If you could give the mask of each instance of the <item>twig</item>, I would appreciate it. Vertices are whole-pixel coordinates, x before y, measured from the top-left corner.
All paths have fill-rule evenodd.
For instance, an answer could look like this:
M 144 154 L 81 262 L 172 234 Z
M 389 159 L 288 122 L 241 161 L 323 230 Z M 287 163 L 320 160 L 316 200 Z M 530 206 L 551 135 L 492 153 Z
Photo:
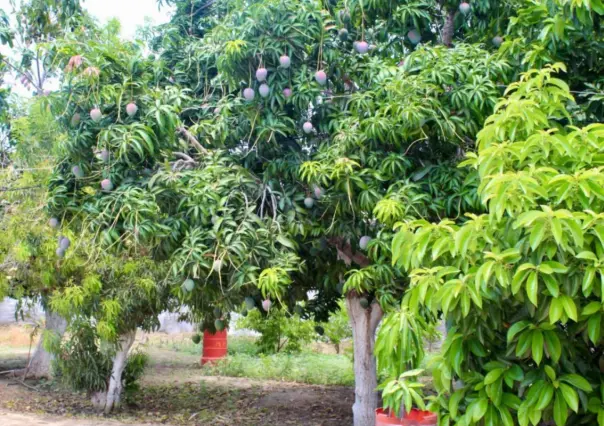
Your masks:
M 23 385 L 23 386 L 28 388 L 37 392 L 39 392 L 39 389 L 33 386 L 26 384 L 24 381 L 20 380 L 13 379 L 14 383 L 9 383 L 8 385 L 14 384 L 18 384 Z
M 33 85 L 36 90 L 41 91 L 41 87 L 40 87 L 35 83 L 33 79 L 29 77 L 29 75 L 13 65 L 4 57 L 0 56 L 0 59 L 10 67 L 16 72 L 24 77 Z
M 179 134 L 183 136 L 186 140 L 198 150 L 205 155 L 209 155 L 209 151 L 203 147 L 195 137 L 195 136 L 190 133 L 185 127 L 178 127 L 176 130 Z
M 413 145 L 418 142 L 423 141 L 429 139 L 426 137 L 422 138 L 421 138 L 414 141 L 409 145 L 403 155 L 404 156 L 406 156 Z

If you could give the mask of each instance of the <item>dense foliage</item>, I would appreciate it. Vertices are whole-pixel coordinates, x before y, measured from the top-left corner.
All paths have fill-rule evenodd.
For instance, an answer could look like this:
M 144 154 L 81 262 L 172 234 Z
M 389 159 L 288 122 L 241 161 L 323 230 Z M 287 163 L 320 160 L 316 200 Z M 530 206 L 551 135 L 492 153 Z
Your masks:
M 245 302 L 256 307 L 272 303 L 291 311 L 303 299 L 302 317 L 325 321 L 345 295 L 353 330 L 371 326 L 354 341 L 371 359 L 374 334 L 383 309 L 387 314 L 376 348 L 381 370 L 389 378 L 384 387 L 385 404 L 395 409 L 421 400 L 412 381 L 422 357 L 421 339 L 442 312 L 454 322 L 437 374 L 443 423 L 505 422 L 515 415 L 522 424 L 552 418 L 561 425 L 577 399 L 592 396 L 583 381 L 557 386 L 574 373 L 596 386 L 596 372 L 562 363 L 573 355 L 589 360 L 588 344 L 566 345 L 565 338 L 584 332 L 595 348 L 598 310 L 582 312 L 598 292 L 585 285 L 580 297 L 573 280 L 597 274 L 600 249 L 589 233 L 584 209 L 599 214 L 599 128 L 589 126 L 603 119 L 601 0 L 475 1 L 467 6 L 451 0 L 317 2 L 273 0 L 165 0 L 176 9 L 171 22 L 156 29 L 151 45 L 120 40 L 116 21 L 101 28 L 79 17 L 79 2 L 25 1 L 18 11 L 28 26 L 19 30 L 21 40 L 34 42 L 12 64 L 41 91 L 43 79 L 31 78 L 28 68 L 53 64 L 41 77 L 60 70 L 60 90 L 45 97 L 66 135 L 51 182 L 47 213 L 90 247 L 86 277 L 57 292 L 52 305 L 75 321 L 82 314 L 91 319 L 92 342 L 118 343 L 120 336 L 140 326 L 151 327 L 159 310 L 188 304 L 190 316 L 209 327 L 230 317 L 228 313 Z M 491 359 L 507 350 L 499 314 L 510 324 L 532 321 L 509 339 L 522 349 L 509 359 Z M 498 101 L 506 86 L 527 70 L 562 61 L 560 80 L 534 70 L 508 90 L 508 101 Z M 466 384 L 451 397 L 447 393 L 454 377 Z M 78 254 L 69 250 L 64 259 L 55 259 L 61 269 Z M 522 406 L 510 394 L 521 396 L 525 387 L 531 387 Z M 595 145 L 582 151 L 573 145 L 582 139 Z M 583 401 L 580 414 L 588 421 L 587 402 Z M 455 167 L 466 156 L 473 167 Z M 500 284 L 499 294 L 489 286 L 496 278 Z M 557 351 L 555 335 L 568 352 Z M 518 266 L 521 273 L 515 282 L 511 271 Z M 12 34 L 0 29 L 3 43 Z M 310 289 L 317 297 L 306 302 Z
M 581 128 L 563 124 L 573 120 L 567 109 L 568 102 L 573 100 L 565 83 L 553 75 L 562 65 L 525 73 L 520 82 L 510 85 L 506 96 L 478 135 L 478 154 L 469 154 L 465 164 L 477 170 L 480 178 L 479 195 L 488 208 L 488 214 L 468 215 L 466 222 L 457 224 L 448 219 L 434 224 L 422 221 L 397 224 L 399 231 L 393 242 L 393 261 L 410 272 L 411 286 L 405 296 L 404 305 L 409 311 L 421 315 L 422 311 L 441 312 L 453 322 L 442 352 L 433 371 L 435 384 L 440 393 L 435 402 L 442 412 L 440 424 L 472 425 L 476 424 L 527 425 L 552 420 L 559 426 L 566 424 L 604 424 L 604 411 L 601 407 L 602 297 L 600 260 L 604 249 L 604 235 L 600 217 L 604 198 L 601 150 L 604 143 L 604 127 L 598 123 Z M 463 384 L 458 389 L 451 389 L 451 381 L 460 378 Z

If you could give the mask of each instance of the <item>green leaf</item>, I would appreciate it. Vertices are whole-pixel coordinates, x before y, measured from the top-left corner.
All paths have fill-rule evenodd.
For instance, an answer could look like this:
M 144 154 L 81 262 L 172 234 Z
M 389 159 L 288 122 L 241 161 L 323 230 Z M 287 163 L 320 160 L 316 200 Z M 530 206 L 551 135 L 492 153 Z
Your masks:
M 519 365 L 516 364 L 509 368 L 505 374 L 505 376 L 509 378 L 514 381 L 519 381 L 523 380 L 524 376 L 524 373 L 522 369 Z
M 585 273 L 582 284 L 582 291 L 585 296 L 589 296 L 591 294 L 593 287 L 594 280 L 596 272 L 596 268 L 592 267 L 588 267 L 587 269 L 586 267 Z
M 546 228 L 544 219 L 536 222 L 532 228 L 529 240 L 530 245 L 532 250 L 536 250 L 539 246 L 543 239 L 546 233 Z
M 514 295 L 519 291 L 530 271 L 528 270 L 521 270 L 519 267 L 513 278 L 511 288 Z
M 495 381 L 501 377 L 505 370 L 502 368 L 496 368 L 488 373 L 485 377 L 484 382 L 485 385 L 488 385 L 495 382 Z
M 543 348 L 544 340 L 543 333 L 539 330 L 535 330 L 532 334 L 532 343 L 531 347 L 533 360 L 539 365 L 542 359 L 543 353 Z
M 460 389 L 452 394 L 450 399 L 449 400 L 449 412 L 451 416 L 451 418 L 455 420 L 457 417 L 458 407 L 460 402 L 464 395 L 464 394 Z
M 499 412 L 501 417 L 501 420 L 504 426 L 514 426 L 514 422 L 511 414 L 510 413 L 509 409 L 505 407 L 498 407 Z
M 551 381 L 555 381 L 557 376 L 554 369 L 550 366 L 549 365 L 545 365 L 544 368 L 544 370 Z
M 507 342 L 509 345 L 517 334 L 525 329 L 530 325 L 530 321 L 519 321 L 521 322 L 514 323 L 509 329 L 507 335 Z
M 551 359 L 556 363 L 558 362 L 561 356 L 562 347 L 559 339 L 555 331 L 544 331 L 544 338 L 547 350 L 549 354 Z
M 557 426 L 565 426 L 568 415 L 567 405 L 561 391 L 559 389 L 556 393 L 554 404 L 554 420 Z
M 579 400 L 577 392 L 571 387 L 564 383 L 560 383 L 559 388 L 567 404 L 573 412 L 578 412 L 578 404 Z
M 588 321 L 588 335 L 590 340 L 596 345 L 597 345 L 600 339 L 601 318 L 601 314 L 597 314 L 590 317 Z
M 545 386 L 544 386 L 540 393 L 540 395 L 537 403 L 535 407 L 533 407 L 540 411 L 544 410 L 550 403 L 553 397 L 554 393 L 554 387 L 551 385 L 547 385 Z
M 542 278 L 545 283 L 548 290 L 553 297 L 558 297 L 560 293 L 559 290 L 559 285 L 555 278 L 550 275 L 541 275 Z
M 564 295 L 565 296 L 561 296 L 562 304 L 565 312 L 568 317 L 576 322 L 578 321 L 577 307 L 576 306 L 574 301 L 571 297 Z
M 529 274 L 527 281 L 526 286 L 527 295 L 532 304 L 536 306 L 538 305 L 538 274 L 534 271 Z
M 558 245 L 563 245 L 563 236 L 562 225 L 560 219 L 553 217 L 555 218 L 551 218 L 550 225 L 551 230 L 555 240 Z
M 561 377 L 560 380 L 564 382 L 568 383 L 577 388 L 586 392 L 591 392 L 593 387 L 588 383 L 586 379 L 576 374 L 568 374 Z
M 584 316 L 589 316 L 602 310 L 602 304 L 598 302 L 591 302 L 583 308 L 581 315 Z
M 546 261 L 541 263 L 541 265 L 545 265 L 551 268 L 553 272 L 558 273 L 564 273 L 568 272 L 568 268 L 562 264 L 558 262 L 554 261 Z
M 474 422 L 476 422 L 483 418 L 485 414 L 488 407 L 488 402 L 487 398 L 481 398 L 471 404 L 472 414 L 472 418 Z
M 276 238 L 278 242 L 284 246 L 289 248 L 293 250 L 297 249 L 296 248 L 295 244 L 290 240 L 282 235 L 278 235 Z
M 549 313 L 550 323 L 553 324 L 561 319 L 562 316 L 564 312 L 564 309 L 563 304 L 561 298 L 555 298 L 551 300 L 550 305 Z

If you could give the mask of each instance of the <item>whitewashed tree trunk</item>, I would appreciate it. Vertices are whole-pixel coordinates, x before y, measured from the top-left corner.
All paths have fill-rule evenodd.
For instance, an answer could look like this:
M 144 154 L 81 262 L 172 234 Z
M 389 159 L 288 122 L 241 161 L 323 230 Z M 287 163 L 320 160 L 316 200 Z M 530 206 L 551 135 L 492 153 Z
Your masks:
M 130 349 L 134 342 L 136 335 L 136 329 L 120 336 L 118 345 L 118 349 L 113 359 L 112 371 L 110 376 L 108 388 L 106 393 L 100 392 L 93 394 L 91 399 L 94 407 L 107 414 L 120 407 L 123 387 L 122 375 L 125 367 Z
M 383 312 L 378 303 L 372 303 L 369 308 L 363 309 L 359 302 L 359 297 L 354 291 L 347 294 L 346 300 L 353 336 L 354 355 L 355 399 L 353 407 L 353 426 L 375 426 L 375 411 L 377 407 L 377 374 L 376 359 L 374 354 L 375 336 L 376 330 L 383 316 Z
M 53 355 L 44 349 L 44 332 L 42 332 L 36 348 L 27 368 L 27 377 L 33 377 L 40 378 L 42 377 L 51 378 L 51 366 L 53 358 Z M 65 332 L 67 325 L 66 320 L 57 314 L 47 309 L 45 313 L 45 333 L 55 333 L 61 338 Z

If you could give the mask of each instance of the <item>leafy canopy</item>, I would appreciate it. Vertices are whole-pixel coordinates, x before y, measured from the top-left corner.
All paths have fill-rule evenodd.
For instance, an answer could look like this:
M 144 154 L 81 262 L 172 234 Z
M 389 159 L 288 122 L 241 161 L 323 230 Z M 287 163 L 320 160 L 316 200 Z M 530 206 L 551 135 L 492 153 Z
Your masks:
M 479 194 L 489 213 L 467 216 L 464 222 L 442 221 L 438 223 L 411 221 L 397 224 L 398 231 L 393 242 L 393 262 L 410 273 L 411 284 L 403 300 L 405 308 L 418 315 L 425 309 L 436 314 L 441 311 L 453 324 L 432 373 L 440 395 L 433 402 L 441 411 L 441 424 L 471 425 L 485 423 L 498 425 L 529 424 L 552 420 L 559 426 L 586 418 L 603 425 L 604 411 L 601 407 L 600 358 L 603 295 L 601 261 L 604 251 L 604 229 L 601 219 L 604 177 L 601 151 L 604 144 L 604 125 L 592 124 L 582 128 L 560 124 L 572 119 L 566 106 L 573 99 L 566 84 L 554 75 L 565 67 L 559 64 L 525 73 L 519 82 L 510 85 L 503 99 L 478 135 L 478 153 L 469 153 L 464 165 L 477 170 L 480 179 Z M 451 389 L 451 379 L 462 379 L 463 385 L 458 389 Z

